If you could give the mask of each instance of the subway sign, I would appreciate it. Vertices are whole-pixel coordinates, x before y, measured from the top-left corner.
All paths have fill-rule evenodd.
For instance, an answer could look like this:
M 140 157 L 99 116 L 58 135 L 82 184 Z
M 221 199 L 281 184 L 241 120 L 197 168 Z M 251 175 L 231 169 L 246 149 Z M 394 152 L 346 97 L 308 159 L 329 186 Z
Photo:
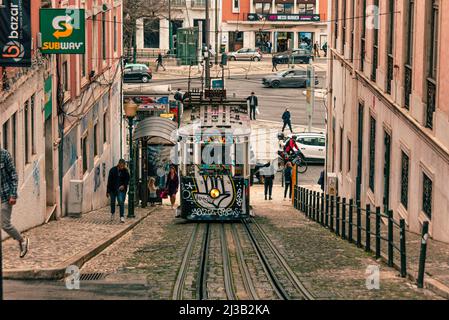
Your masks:
M 284 22 L 320 22 L 320 14 L 265 14 L 249 13 L 247 17 L 247 21 L 268 21 L 277 22 L 275 21 Z
M 76 9 L 69 8 L 65 9 L 40 9 L 40 30 L 42 37 L 42 43 L 41 52 L 47 54 L 85 54 L 85 9 Z

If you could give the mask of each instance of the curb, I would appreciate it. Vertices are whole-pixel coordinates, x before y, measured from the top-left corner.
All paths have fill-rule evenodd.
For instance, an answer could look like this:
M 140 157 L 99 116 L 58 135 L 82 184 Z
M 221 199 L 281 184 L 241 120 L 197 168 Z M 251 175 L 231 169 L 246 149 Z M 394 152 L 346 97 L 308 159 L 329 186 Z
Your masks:
M 425 275 L 424 280 L 424 288 L 425 288 L 446 299 L 449 299 L 449 287 L 437 280 L 427 275 Z M 407 273 L 407 278 L 416 284 L 417 282 L 417 278 L 414 274 L 410 273 Z
M 3 270 L 3 278 L 7 280 L 59 280 L 64 278 L 67 267 L 73 265 L 80 268 L 88 261 L 100 253 L 135 227 L 153 212 L 156 210 L 155 208 L 137 220 L 130 224 L 125 228 L 116 232 L 111 236 L 106 237 L 98 243 L 93 244 L 85 250 L 63 262 L 53 268 L 39 269 L 7 269 Z

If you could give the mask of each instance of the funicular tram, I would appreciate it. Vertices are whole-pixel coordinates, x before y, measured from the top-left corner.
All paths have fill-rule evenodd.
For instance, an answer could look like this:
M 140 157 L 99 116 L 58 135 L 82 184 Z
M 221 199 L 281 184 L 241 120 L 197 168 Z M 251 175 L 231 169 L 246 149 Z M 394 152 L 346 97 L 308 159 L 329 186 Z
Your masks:
M 185 103 L 184 114 L 182 124 L 178 131 L 178 147 L 180 182 L 180 194 L 181 202 L 178 213 L 184 219 L 196 221 L 229 221 L 247 218 L 250 214 L 250 184 L 249 147 L 251 131 L 246 100 L 236 99 L 226 99 L 224 90 L 207 90 L 203 93 L 199 91 L 189 92 L 189 96 Z

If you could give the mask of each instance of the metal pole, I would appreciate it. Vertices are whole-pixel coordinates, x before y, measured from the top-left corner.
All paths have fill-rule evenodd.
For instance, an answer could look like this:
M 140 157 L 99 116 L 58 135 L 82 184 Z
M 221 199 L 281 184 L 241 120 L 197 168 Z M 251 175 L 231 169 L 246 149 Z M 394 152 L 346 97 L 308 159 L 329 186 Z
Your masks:
M 370 216 L 371 212 L 370 211 L 371 209 L 370 204 L 366 204 L 366 221 L 365 230 L 366 234 L 365 239 L 366 237 L 365 249 L 367 252 L 371 251 L 371 223 Z
M 427 242 L 429 236 L 428 231 L 429 225 L 428 221 L 424 221 L 423 223 L 422 230 L 421 249 L 420 251 L 419 266 L 417 284 L 418 288 L 423 288 L 424 282 L 425 262 L 426 262 Z
M 404 219 L 400 219 L 400 246 L 401 266 L 401 277 L 405 278 L 407 274 L 406 255 L 406 238 L 405 221 Z
M 128 218 L 133 218 L 135 217 L 134 212 L 134 202 L 135 188 L 134 167 L 134 162 L 133 141 L 132 133 L 133 129 L 133 117 L 128 117 L 129 127 L 129 159 L 130 183 L 129 187 L 128 204 Z
M 172 52 L 173 46 L 173 35 L 171 15 L 171 0 L 168 0 L 168 12 L 169 30 L 169 54 L 173 53 Z
M 205 87 L 206 89 L 210 89 L 210 53 L 209 49 L 210 45 L 210 27 L 209 6 L 209 0 L 205 0 L 205 31 L 204 29 L 206 40 L 206 47 L 205 68 L 205 78 L 206 82 Z
M 394 261 L 394 252 L 393 225 L 393 212 L 394 211 L 390 210 L 388 212 L 388 266 L 393 267 Z
M 137 29 L 137 21 L 135 21 L 133 31 L 133 36 L 132 34 L 133 40 L 133 63 L 135 64 L 137 61 L 137 35 L 136 37 Z
M 375 221 L 376 227 L 375 226 L 376 232 L 376 252 L 375 256 L 377 260 L 378 259 L 381 257 L 381 209 L 380 207 L 376 207 L 376 223 Z
M 4 300 L 3 299 L 3 270 L 2 266 L 3 262 L 2 249 L 2 239 L 1 237 L 2 229 L 0 226 L 0 301 Z M 0 178 L 1 180 L 1 176 Z
M 218 60 L 219 44 L 218 46 L 219 38 L 219 34 L 218 27 L 219 23 L 218 14 L 218 0 L 215 0 L 215 65 L 218 65 Z

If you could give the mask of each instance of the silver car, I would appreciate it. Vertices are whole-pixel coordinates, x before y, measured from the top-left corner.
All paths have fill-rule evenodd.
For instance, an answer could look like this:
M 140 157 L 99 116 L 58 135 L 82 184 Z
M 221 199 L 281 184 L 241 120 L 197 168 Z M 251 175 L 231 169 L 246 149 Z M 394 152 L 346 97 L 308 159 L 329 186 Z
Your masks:
M 236 61 L 237 60 L 246 60 L 259 61 L 262 59 L 262 55 L 259 49 L 242 48 L 237 51 L 228 53 L 228 59 Z
M 263 85 L 267 87 L 277 88 L 282 87 L 288 87 L 292 88 L 294 87 L 305 88 L 307 85 L 307 70 L 293 69 L 279 72 L 265 77 L 262 80 Z M 318 79 L 315 82 L 316 86 L 318 83 Z

